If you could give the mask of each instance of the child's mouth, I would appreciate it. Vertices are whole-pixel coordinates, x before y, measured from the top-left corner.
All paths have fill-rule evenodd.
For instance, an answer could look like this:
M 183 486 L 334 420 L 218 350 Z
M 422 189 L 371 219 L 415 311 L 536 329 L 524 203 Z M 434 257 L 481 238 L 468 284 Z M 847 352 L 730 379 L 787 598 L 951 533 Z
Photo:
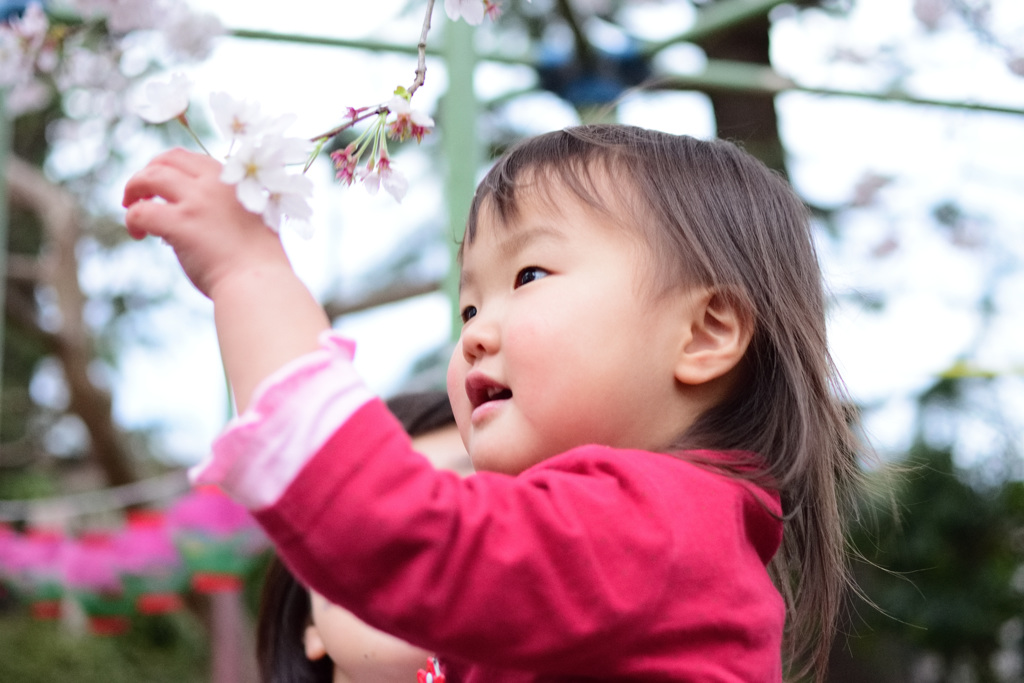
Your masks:
M 474 409 L 486 403 L 509 399 L 512 397 L 512 391 L 508 388 L 482 375 L 470 375 L 466 381 L 466 392 L 471 404 Z

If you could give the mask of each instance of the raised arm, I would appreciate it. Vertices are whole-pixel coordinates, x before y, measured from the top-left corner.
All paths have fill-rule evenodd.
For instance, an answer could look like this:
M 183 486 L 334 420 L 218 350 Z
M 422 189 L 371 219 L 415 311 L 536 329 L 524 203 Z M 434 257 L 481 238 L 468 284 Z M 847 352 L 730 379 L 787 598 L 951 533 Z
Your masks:
M 221 352 L 239 413 L 245 410 L 259 382 L 293 359 L 317 348 L 317 338 L 330 324 L 322 308 L 294 272 L 277 235 L 264 225 L 260 217 L 246 210 L 236 199 L 234 188 L 220 181 L 221 164 L 206 156 L 177 149 L 158 156 L 129 180 L 124 191 L 123 205 L 128 208 L 125 221 L 129 233 L 138 240 L 149 234 L 164 239 L 172 248 L 191 282 L 213 301 Z

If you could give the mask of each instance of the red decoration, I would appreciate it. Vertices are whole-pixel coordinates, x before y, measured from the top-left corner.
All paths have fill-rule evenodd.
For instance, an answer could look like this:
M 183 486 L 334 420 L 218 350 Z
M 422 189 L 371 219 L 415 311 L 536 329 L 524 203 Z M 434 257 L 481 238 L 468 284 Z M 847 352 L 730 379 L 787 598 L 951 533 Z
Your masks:
M 188 586 L 188 574 L 181 557 L 173 541 L 163 512 L 154 510 L 129 511 L 127 525 L 115 541 L 123 557 L 121 564 L 121 579 L 125 590 L 133 599 L 137 610 L 143 614 L 167 613 L 181 610 L 184 605 L 180 595 Z
M 123 633 L 129 626 L 128 616 L 134 612 L 134 599 L 124 591 L 120 576 L 122 563 L 125 558 L 115 542 L 114 534 L 95 531 L 84 534 L 66 546 L 63 556 L 65 581 L 71 593 L 82 606 L 89 620 L 91 632 L 98 635 L 112 635 Z
M 427 670 L 421 669 L 417 671 L 417 683 L 445 683 L 445 677 L 441 670 L 438 660 L 434 657 L 427 658 Z
M 243 576 L 253 567 L 259 555 L 270 546 L 268 540 L 247 510 L 233 501 L 214 486 L 198 487 L 175 503 L 168 512 L 167 520 L 172 536 L 192 577 L 192 587 L 199 592 L 208 593 L 240 590 Z
M 52 530 L 33 530 L 26 534 L 19 534 L 3 526 L 0 536 L 0 576 L 10 585 L 16 594 L 29 603 L 33 617 L 39 619 L 54 619 L 60 616 L 60 601 L 64 592 L 61 571 L 61 559 L 66 541 L 60 533 Z

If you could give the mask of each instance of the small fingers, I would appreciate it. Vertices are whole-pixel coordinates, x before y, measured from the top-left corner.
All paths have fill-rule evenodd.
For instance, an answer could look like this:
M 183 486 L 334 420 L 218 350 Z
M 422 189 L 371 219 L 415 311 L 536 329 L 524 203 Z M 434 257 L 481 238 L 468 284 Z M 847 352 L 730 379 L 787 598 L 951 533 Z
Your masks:
M 186 187 L 192 177 L 173 166 L 154 161 L 149 164 L 130 178 L 125 187 L 122 202 L 123 207 L 128 207 L 142 199 L 150 199 L 154 197 L 161 197 L 170 202 L 178 202 L 188 194 Z
M 187 195 L 190 181 L 212 178 L 219 179 L 222 164 L 207 156 L 176 148 L 159 155 L 131 178 L 126 185 L 121 205 L 127 207 L 141 199 L 161 197 L 171 202 L 177 202 Z
M 128 208 L 125 218 L 125 224 L 127 231 L 132 238 L 138 240 L 142 239 L 148 235 L 152 235 L 162 238 L 167 237 L 169 226 L 174 225 L 174 218 L 170 215 L 174 209 L 173 206 L 161 201 L 147 198 L 143 198 L 132 203 Z
M 178 169 L 187 175 L 195 177 L 211 173 L 219 175 L 221 167 L 221 163 L 208 155 L 189 151 L 179 148 L 174 148 L 163 153 L 154 158 L 151 163 L 170 166 Z

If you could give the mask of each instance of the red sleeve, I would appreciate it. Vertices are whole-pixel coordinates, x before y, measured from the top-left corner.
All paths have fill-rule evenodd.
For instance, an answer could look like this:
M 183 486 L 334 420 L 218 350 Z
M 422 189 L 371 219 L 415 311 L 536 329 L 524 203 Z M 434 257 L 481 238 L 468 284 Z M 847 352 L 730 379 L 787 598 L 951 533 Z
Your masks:
M 335 433 L 295 479 L 276 504 L 256 514 L 293 570 L 311 587 L 376 626 L 433 651 L 498 666 L 608 673 L 609 662 L 643 646 L 678 599 L 680 567 L 690 562 L 711 577 L 718 569 L 701 565 L 705 547 L 721 545 L 723 530 L 714 506 L 708 508 L 707 477 L 679 476 L 699 469 L 668 456 L 590 446 L 562 455 L 515 477 L 483 472 L 462 480 L 452 473 L 434 470 L 426 459 L 412 451 L 408 438 L 381 402 L 373 401 L 365 405 Z M 744 539 L 731 541 L 740 553 L 754 554 Z M 678 524 L 679 517 L 693 517 L 685 525 Z

